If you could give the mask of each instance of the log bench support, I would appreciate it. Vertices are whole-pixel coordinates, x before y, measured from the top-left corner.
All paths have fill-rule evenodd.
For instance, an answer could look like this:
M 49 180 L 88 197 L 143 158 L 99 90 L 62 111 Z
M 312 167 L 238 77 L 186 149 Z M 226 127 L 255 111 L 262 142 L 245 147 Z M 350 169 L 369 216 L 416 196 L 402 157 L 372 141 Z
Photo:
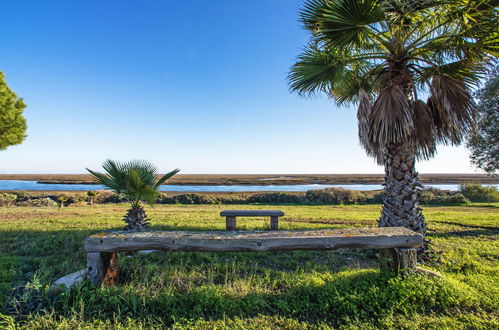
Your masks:
M 283 212 L 279 210 L 228 210 L 220 212 L 220 215 L 226 217 L 226 230 L 232 231 L 236 230 L 236 217 L 270 217 L 270 230 L 278 230 L 278 221 L 280 216 L 284 216 Z
M 174 231 L 152 232 L 112 232 L 95 234 L 85 239 L 85 249 L 87 253 L 87 277 L 92 284 L 97 286 L 102 283 L 113 285 L 118 279 L 119 273 L 118 252 L 130 251 L 155 250 L 197 252 L 253 252 L 276 251 L 305 250 L 330 250 L 350 248 L 371 249 L 380 250 L 379 259 L 381 268 L 388 268 L 404 274 L 410 273 L 416 265 L 417 248 L 423 245 L 423 236 L 406 228 L 396 227 L 375 228 L 324 229 L 318 230 L 245 231 Z
M 96 286 L 100 285 L 102 283 L 111 286 L 118 280 L 119 274 L 119 267 L 118 256 L 117 252 L 87 252 L 87 277 L 92 284 Z
M 416 266 L 417 262 L 417 249 L 413 248 L 391 248 L 389 249 L 383 249 L 379 250 L 379 260 L 381 269 L 388 269 L 393 270 L 398 273 L 401 273 L 405 275 L 413 272 Z

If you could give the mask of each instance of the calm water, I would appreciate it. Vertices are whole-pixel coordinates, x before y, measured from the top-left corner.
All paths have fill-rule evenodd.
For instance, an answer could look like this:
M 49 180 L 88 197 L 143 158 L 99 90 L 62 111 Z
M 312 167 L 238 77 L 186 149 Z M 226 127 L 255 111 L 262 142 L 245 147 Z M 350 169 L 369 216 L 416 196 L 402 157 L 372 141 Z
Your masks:
M 366 191 L 383 189 L 382 185 L 372 184 L 357 184 L 335 185 L 309 184 L 311 185 L 215 185 L 211 186 L 181 185 L 162 185 L 159 190 L 164 191 L 193 192 L 239 192 L 278 191 L 301 192 L 313 189 L 319 189 L 331 187 L 339 187 L 354 190 Z M 83 191 L 104 189 L 103 185 L 81 184 L 52 184 L 38 183 L 34 181 L 8 180 L 0 180 L 0 190 L 27 190 L 68 191 Z M 447 190 L 455 191 L 459 189 L 459 185 L 455 184 L 434 184 L 429 186 Z M 499 185 L 495 184 L 488 186 L 494 186 L 497 188 Z

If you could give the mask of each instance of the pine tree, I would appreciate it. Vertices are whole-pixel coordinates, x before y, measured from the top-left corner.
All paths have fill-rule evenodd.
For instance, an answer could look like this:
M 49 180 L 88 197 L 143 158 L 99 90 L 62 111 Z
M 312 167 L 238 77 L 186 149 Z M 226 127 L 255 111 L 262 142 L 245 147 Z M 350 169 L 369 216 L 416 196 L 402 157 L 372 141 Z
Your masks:
M 23 116 L 23 110 L 27 107 L 23 100 L 16 95 L 8 86 L 5 80 L 4 74 L 0 71 L 0 150 L 3 150 L 10 146 L 22 143 L 26 136 L 26 132 L 27 126 L 25 118 Z

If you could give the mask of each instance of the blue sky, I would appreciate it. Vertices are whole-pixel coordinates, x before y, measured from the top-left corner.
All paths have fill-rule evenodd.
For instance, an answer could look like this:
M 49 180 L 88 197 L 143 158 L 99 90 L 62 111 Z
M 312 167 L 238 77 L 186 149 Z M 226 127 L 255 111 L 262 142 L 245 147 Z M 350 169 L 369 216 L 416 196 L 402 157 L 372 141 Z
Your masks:
M 9 85 L 27 104 L 28 136 L 24 143 L 0 152 L 0 173 L 83 173 L 85 167 L 98 169 L 104 159 L 148 159 L 164 171 L 180 166 L 183 173 L 380 173 L 384 170 L 366 156 L 358 143 L 355 110 L 351 108 L 338 108 L 325 98 L 305 99 L 289 93 L 286 79 L 287 71 L 307 39 L 296 14 L 301 2 L 292 0 L 134 1 L 39 1 L 3 0 L 0 15 L 0 70 L 4 72 Z M 472 173 L 466 148 L 440 147 L 438 156 L 430 161 L 418 163 L 418 171 L 425 173 Z

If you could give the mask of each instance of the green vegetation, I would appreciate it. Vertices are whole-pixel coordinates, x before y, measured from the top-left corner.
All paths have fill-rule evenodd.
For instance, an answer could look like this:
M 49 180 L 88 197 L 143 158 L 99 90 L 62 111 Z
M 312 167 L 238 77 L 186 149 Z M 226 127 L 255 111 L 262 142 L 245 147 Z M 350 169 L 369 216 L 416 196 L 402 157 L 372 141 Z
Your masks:
M 383 193 L 378 191 L 356 191 L 339 188 L 326 188 L 328 189 L 311 190 L 304 193 L 300 192 L 250 193 L 245 192 L 233 193 L 185 193 L 181 194 L 163 193 L 158 193 L 155 203 L 162 204 L 267 204 L 326 205 L 373 204 L 383 203 Z M 91 206 L 94 202 L 100 204 L 124 202 L 122 198 L 108 191 L 84 193 L 80 192 L 68 192 L 63 195 L 45 192 L 18 192 L 0 193 L 0 206 L 52 206 L 59 202 L 59 198 L 64 198 L 64 204 L 80 204 L 86 200 Z M 421 202 L 426 205 L 465 205 L 471 202 L 499 202 L 499 192 L 493 187 L 489 187 L 473 184 L 466 184 L 461 186 L 460 191 L 448 191 L 435 188 L 424 188 L 420 198 Z
M 94 205 L 93 204 L 95 197 L 100 193 L 96 191 L 87 191 L 86 195 L 87 195 L 88 204 L 90 205 Z
M 27 126 L 26 121 L 22 114 L 27 105 L 10 89 L 5 80 L 4 74 L 0 71 L 0 150 L 3 150 L 10 146 L 19 144 L 23 142 L 26 136 L 26 132 Z
M 174 170 L 157 179 L 158 171 L 154 165 L 144 160 L 134 160 L 122 163 L 107 159 L 102 165 L 107 174 L 104 174 L 87 169 L 95 180 L 99 183 L 114 191 L 119 197 L 126 200 L 131 206 L 123 220 L 127 225 L 123 230 L 138 231 L 144 231 L 149 225 L 147 217 L 141 202 L 145 201 L 151 205 L 155 202 L 159 194 L 158 187 L 168 179 L 179 172 L 179 168 Z
M 369 155 L 386 167 L 384 204 L 380 220 L 381 226 L 404 226 L 422 234 L 426 233 L 426 224 L 419 208 L 418 191 L 418 175 L 415 169 L 415 159 L 430 159 L 435 153 L 437 144 L 459 144 L 472 127 L 475 109 L 471 92 L 483 76 L 489 62 L 498 54 L 497 49 L 499 19 L 494 1 L 472 0 L 438 1 L 306 0 L 300 12 L 301 22 L 309 34 L 309 43 L 290 70 L 289 81 L 292 90 L 302 95 L 325 94 L 339 105 L 358 104 L 357 114 L 360 142 Z
M 499 193 L 496 188 L 492 187 L 488 187 L 475 184 L 465 184 L 461 185 L 460 192 L 468 199 L 473 202 L 499 202 Z
M 417 275 L 402 279 L 378 270 L 375 251 L 348 250 L 330 251 L 299 251 L 272 253 L 172 253 L 130 254 L 133 258 L 121 258 L 123 279 L 113 288 L 94 289 L 87 285 L 53 298 L 47 296 L 48 286 L 57 278 L 85 267 L 85 255 L 82 244 L 84 238 L 89 234 L 108 229 L 121 229 L 120 216 L 128 206 L 122 204 L 88 205 L 81 203 L 62 208 L 0 207 L 0 327 L 37 328 L 161 328 L 165 326 L 180 328 L 275 328 L 302 329 L 314 327 L 378 328 L 498 328 L 498 312 L 499 250 L 498 203 L 448 207 L 426 207 L 424 213 L 429 225 L 428 233 L 432 253 L 424 266 L 442 273 L 444 278 L 433 278 Z M 295 206 L 283 205 L 278 207 L 286 213 L 279 224 L 284 229 L 376 226 L 380 205 Z M 226 221 L 218 213 L 224 209 L 270 209 L 269 205 L 158 205 L 149 211 L 155 222 L 151 230 L 223 230 Z M 241 229 L 267 229 L 268 220 L 254 218 L 241 218 L 238 223 Z
M 478 101 L 477 124 L 475 128 L 468 138 L 467 145 L 471 152 L 470 156 L 471 162 L 476 167 L 493 175 L 499 167 L 499 99 L 499 65 L 497 61 L 495 66 L 491 71 L 488 76 L 484 87 L 477 91 L 476 96 Z

